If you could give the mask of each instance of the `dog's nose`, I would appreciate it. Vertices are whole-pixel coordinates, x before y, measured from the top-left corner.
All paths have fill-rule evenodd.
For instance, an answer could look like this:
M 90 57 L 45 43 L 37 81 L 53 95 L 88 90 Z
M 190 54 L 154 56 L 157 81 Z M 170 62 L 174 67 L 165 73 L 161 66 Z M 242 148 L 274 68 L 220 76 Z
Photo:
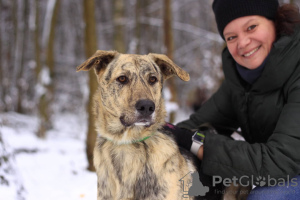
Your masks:
M 155 105 L 153 101 L 149 100 L 139 100 L 136 104 L 135 106 L 137 111 L 143 116 L 150 116 L 155 110 Z

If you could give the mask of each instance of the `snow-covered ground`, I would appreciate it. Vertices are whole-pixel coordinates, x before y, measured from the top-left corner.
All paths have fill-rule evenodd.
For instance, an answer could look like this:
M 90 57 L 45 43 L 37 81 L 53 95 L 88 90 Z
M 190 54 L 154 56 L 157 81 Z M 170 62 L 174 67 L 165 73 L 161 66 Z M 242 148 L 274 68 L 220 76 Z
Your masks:
M 35 133 L 38 128 L 38 117 L 23 115 L 15 113 L 0 113 L 0 200 L 96 200 L 97 185 L 96 174 L 87 170 L 87 160 L 85 155 L 86 121 L 86 114 L 79 115 L 62 113 L 57 114 L 53 117 L 54 121 L 53 128 L 47 132 L 47 136 L 44 140 L 36 137 Z M 176 123 L 188 118 L 188 114 L 167 102 L 167 108 L 168 112 L 173 111 L 177 109 L 177 113 Z M 237 134 L 233 135 L 235 139 L 244 139 Z
M 9 158 L 0 164 L 0 200 L 17 200 L 21 199 L 28 200 L 95 200 L 97 187 L 96 178 L 96 174 L 86 170 L 87 162 L 85 155 L 85 142 L 86 124 L 84 119 L 73 114 L 61 114 L 54 117 L 55 118 L 53 129 L 47 133 L 47 139 L 39 139 L 34 135 L 37 128 L 38 121 L 36 117 L 22 115 L 14 113 L 2 113 L 0 116 L 0 132 L 4 145 L 0 146 L 0 156 L 5 155 Z

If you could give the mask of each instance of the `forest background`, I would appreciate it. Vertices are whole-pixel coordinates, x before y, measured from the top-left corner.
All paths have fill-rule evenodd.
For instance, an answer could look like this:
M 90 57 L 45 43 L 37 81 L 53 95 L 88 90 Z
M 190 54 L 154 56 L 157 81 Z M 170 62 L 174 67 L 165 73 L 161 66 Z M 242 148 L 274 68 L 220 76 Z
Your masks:
M 175 78 L 168 81 L 165 85 L 164 93 L 168 114 L 167 120 L 174 123 L 187 118 L 189 114 L 197 109 L 216 91 L 223 79 L 220 54 L 225 45 L 217 30 L 211 7 L 213 0 L 74 0 L 0 0 L 0 166 L 0 185 L 7 183 L 8 178 L 1 171 L 10 158 L 14 156 L 14 151 L 9 152 L 5 147 L 5 138 L 8 134 L 3 127 L 13 124 L 7 116 L 12 113 L 23 114 L 17 116 L 33 116 L 36 121 L 36 125 L 32 132 L 39 140 L 47 140 L 48 135 L 55 126 L 55 120 L 61 115 L 66 114 L 77 117 L 84 122 L 85 129 L 83 129 L 85 152 L 87 160 L 86 170 L 93 171 L 92 155 L 96 134 L 94 130 L 91 113 L 90 100 L 97 87 L 94 71 L 87 73 L 76 73 L 76 67 L 97 50 L 116 50 L 121 53 L 139 54 L 158 53 L 166 54 L 178 65 L 189 73 L 192 79 L 187 83 Z M 281 0 L 280 3 L 291 3 L 300 4 L 300 0 Z M 65 120 L 59 122 L 68 125 Z

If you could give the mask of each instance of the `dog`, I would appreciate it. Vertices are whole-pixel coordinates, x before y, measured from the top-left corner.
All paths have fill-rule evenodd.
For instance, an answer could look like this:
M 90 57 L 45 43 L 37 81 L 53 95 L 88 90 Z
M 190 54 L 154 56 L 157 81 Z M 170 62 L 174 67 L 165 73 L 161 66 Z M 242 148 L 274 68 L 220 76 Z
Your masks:
M 93 68 L 98 79 L 98 89 L 94 97 L 94 105 L 95 125 L 98 135 L 94 152 L 94 165 L 96 169 L 98 183 L 97 188 L 97 199 L 140 199 L 159 200 L 194 199 L 194 197 L 188 196 L 186 190 L 187 184 L 191 184 L 192 178 L 190 173 L 196 170 L 194 163 L 187 155 L 181 153 L 174 139 L 170 135 L 163 132 L 162 127 L 165 123 L 166 114 L 162 92 L 164 81 L 175 75 L 184 81 L 189 81 L 189 74 L 178 66 L 165 55 L 151 53 L 147 55 L 123 54 L 113 51 L 106 51 L 98 50 L 93 56 L 77 67 L 77 71 L 87 71 Z

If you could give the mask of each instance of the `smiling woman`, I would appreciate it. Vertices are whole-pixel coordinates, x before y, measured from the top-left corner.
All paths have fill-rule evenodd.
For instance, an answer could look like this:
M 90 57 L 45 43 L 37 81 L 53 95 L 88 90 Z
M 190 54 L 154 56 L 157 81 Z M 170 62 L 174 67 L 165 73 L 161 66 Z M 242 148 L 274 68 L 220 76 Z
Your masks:
M 300 183 L 300 168 L 299 164 L 300 156 L 300 57 L 300 16 L 299 9 L 292 5 L 285 5 L 279 6 L 278 0 L 214 0 L 213 8 L 219 32 L 227 44 L 222 54 L 222 62 L 225 79 L 218 91 L 195 113 L 191 115 L 189 119 L 178 124 L 172 131 L 178 144 L 197 155 L 201 162 L 201 172 L 206 175 L 201 178 L 207 179 L 218 176 L 225 180 L 229 179 L 234 180 L 244 177 L 253 177 L 252 183 L 257 186 L 249 197 L 251 199 L 297 199 L 300 194 L 299 187 L 291 186 L 288 177 L 292 178 L 295 182 Z M 245 141 L 236 141 L 229 138 L 234 131 L 241 133 Z M 192 138 L 194 128 L 204 136 L 202 141 Z M 266 181 L 266 185 L 262 187 L 254 181 L 262 179 Z M 283 179 L 287 184 L 273 184 Z M 210 124 L 206 130 L 200 129 L 205 124 Z M 217 130 L 218 134 L 213 134 L 213 127 Z M 239 195 L 238 191 L 232 191 L 235 196 Z M 193 148 L 195 143 L 199 143 L 197 149 Z M 290 188 L 282 187 L 282 185 L 290 185 Z

